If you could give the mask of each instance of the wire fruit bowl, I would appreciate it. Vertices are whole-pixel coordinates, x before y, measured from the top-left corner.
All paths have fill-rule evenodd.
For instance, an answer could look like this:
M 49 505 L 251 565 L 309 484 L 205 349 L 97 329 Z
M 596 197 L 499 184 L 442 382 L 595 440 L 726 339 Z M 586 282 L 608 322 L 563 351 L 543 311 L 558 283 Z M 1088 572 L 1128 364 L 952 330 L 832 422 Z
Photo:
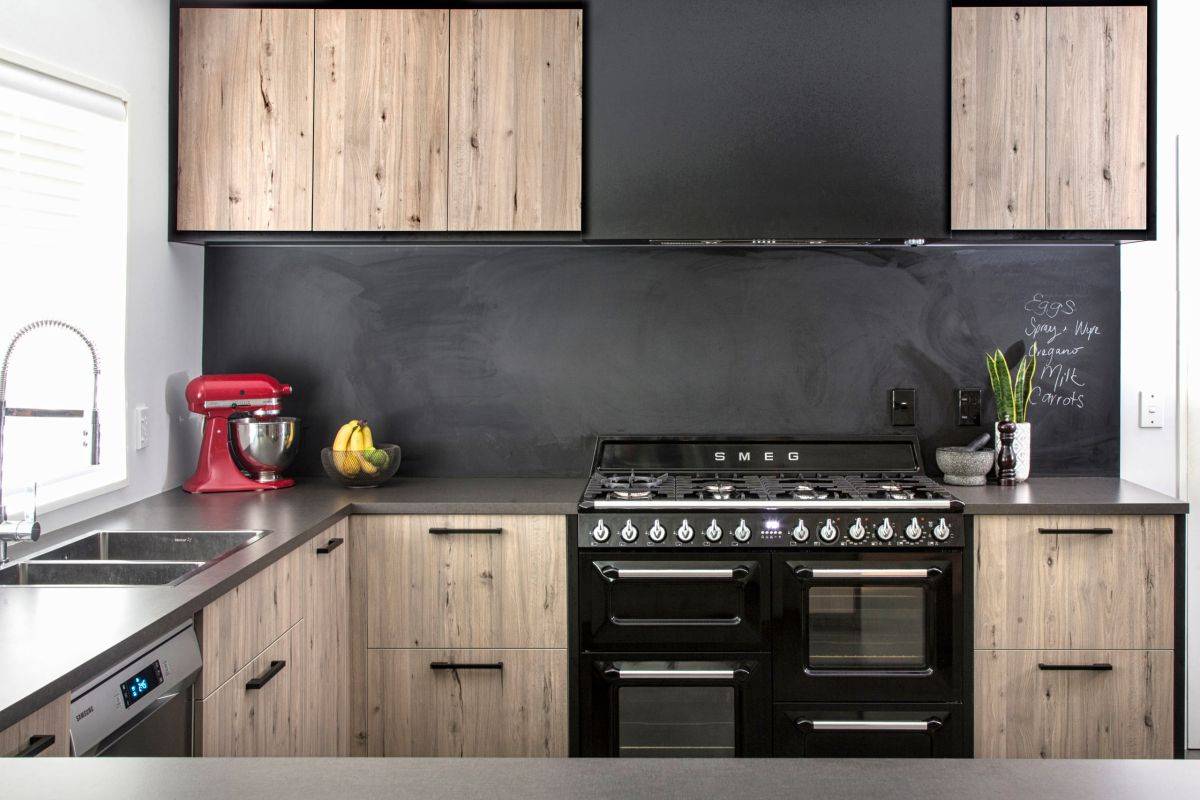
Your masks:
M 351 488 L 369 488 L 379 486 L 394 476 L 398 469 L 401 458 L 400 446 L 390 444 L 381 444 L 371 450 L 355 450 L 335 451 L 328 447 L 322 449 L 321 454 L 322 465 L 330 478 L 344 486 Z

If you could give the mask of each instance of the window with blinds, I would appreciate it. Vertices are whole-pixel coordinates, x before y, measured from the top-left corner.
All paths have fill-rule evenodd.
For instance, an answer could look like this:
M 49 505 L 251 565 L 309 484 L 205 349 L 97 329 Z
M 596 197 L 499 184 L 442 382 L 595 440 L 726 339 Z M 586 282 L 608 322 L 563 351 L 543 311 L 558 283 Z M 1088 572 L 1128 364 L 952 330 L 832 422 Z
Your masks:
M 0 478 L 4 505 L 10 517 L 19 517 L 30 508 L 33 484 L 38 485 L 38 510 L 46 510 L 122 485 L 126 478 L 125 369 L 126 264 L 128 229 L 128 137 L 125 102 L 111 95 L 0 58 L 0 278 L 4 312 L 0 316 L 0 360 L 8 353 L 7 375 L 0 383 L 0 403 L 3 407 L 3 472 Z M 100 441 L 94 440 L 93 409 L 98 412 Z M 35 325 L 42 320 L 58 320 L 66 325 Z M 100 371 L 97 381 L 93 367 L 93 348 Z

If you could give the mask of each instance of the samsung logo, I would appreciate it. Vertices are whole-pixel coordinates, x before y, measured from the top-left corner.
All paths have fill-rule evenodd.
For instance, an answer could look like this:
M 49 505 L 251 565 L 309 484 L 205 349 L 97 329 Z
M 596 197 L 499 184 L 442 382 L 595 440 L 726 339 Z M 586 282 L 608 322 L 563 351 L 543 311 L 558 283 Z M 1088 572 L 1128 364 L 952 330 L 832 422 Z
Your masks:
M 94 710 L 94 706 L 89 706 L 75 716 L 76 722 L 80 721 L 84 718 L 91 714 Z
M 714 456 L 715 461 L 724 463 L 735 457 L 737 462 L 749 462 L 753 460 L 753 455 L 752 451 L 738 451 L 734 453 L 730 453 L 726 451 L 715 451 Z M 778 460 L 786 460 L 788 462 L 799 462 L 799 453 L 796 451 L 787 451 L 781 454 L 777 460 L 775 451 L 765 451 L 760 454 L 761 459 L 766 462 L 774 462 Z

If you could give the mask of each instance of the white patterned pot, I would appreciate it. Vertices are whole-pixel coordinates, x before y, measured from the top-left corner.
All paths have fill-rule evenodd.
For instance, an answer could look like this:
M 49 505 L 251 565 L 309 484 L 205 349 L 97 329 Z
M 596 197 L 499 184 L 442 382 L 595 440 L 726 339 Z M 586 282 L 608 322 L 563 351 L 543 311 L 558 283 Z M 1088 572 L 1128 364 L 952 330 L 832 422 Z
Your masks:
M 1018 482 L 1024 481 L 1029 478 L 1031 459 L 1031 423 L 1025 422 L 1016 424 L 1016 428 L 1013 446 L 1016 458 L 1015 477 Z M 994 472 L 998 477 L 999 471 L 998 459 L 1000 448 L 1000 435 L 997 422 L 994 428 L 994 449 L 997 456 L 997 464 Z

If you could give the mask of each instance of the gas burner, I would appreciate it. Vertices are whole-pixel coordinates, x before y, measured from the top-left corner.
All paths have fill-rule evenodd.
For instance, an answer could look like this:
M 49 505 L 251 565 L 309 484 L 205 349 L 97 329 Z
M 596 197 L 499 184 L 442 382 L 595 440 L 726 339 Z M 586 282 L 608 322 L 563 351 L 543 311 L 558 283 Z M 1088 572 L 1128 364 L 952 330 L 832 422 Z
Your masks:
M 732 483 L 718 482 L 703 484 L 702 490 L 710 499 L 717 500 L 727 500 L 731 498 L 735 488 Z
M 793 498 L 803 500 L 821 500 L 828 499 L 830 495 L 828 490 L 824 488 L 818 488 L 805 484 L 801 484 L 791 488 L 790 494 Z
M 632 472 L 628 474 L 621 474 L 603 475 L 599 477 L 599 490 L 612 498 L 623 500 L 647 500 L 653 498 L 669 476 L 665 473 L 658 475 L 640 474 Z

